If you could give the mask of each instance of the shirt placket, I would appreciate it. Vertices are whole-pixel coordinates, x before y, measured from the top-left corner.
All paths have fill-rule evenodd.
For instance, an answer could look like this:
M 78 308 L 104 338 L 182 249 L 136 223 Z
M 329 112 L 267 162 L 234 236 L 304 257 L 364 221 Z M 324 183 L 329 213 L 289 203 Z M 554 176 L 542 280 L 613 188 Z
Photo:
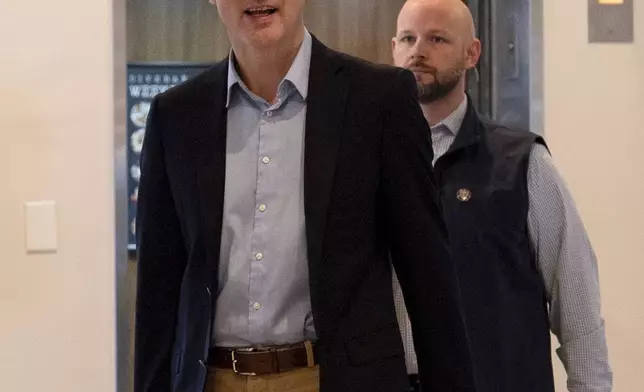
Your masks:
M 279 121 L 274 114 L 279 109 L 280 99 L 273 107 L 263 102 L 260 106 L 261 115 L 259 123 L 258 137 L 257 182 L 256 186 L 253 231 L 251 246 L 252 253 L 249 280 L 249 332 L 252 339 L 264 334 L 265 323 L 269 317 L 266 308 L 270 306 L 266 279 L 272 256 L 268 250 L 267 238 L 270 228 L 269 219 L 270 207 L 279 208 L 275 189 L 279 188 L 280 184 L 270 183 L 270 178 L 277 178 L 273 173 L 280 168 L 278 152 L 279 144 Z

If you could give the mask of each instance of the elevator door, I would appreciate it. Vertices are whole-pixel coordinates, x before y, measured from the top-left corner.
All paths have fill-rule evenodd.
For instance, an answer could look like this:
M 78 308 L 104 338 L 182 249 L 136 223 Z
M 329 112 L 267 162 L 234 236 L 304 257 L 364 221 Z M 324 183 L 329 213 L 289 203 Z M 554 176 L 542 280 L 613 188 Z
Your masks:
M 530 53 L 531 9 L 529 0 L 497 0 L 493 1 L 477 0 L 469 0 L 468 5 L 474 17 L 478 35 L 482 43 L 482 56 L 476 71 L 471 73 L 468 78 L 468 90 L 481 114 L 496 122 L 528 130 L 530 125 Z

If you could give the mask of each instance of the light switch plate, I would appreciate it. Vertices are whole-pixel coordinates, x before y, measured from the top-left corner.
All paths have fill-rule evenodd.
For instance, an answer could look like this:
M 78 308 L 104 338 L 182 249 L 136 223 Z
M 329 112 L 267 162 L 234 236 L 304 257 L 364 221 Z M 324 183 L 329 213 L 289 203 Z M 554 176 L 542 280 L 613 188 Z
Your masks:
M 25 203 L 25 214 L 26 248 L 27 253 L 56 253 L 58 246 L 57 224 L 56 203 L 53 201 L 34 201 Z
M 588 0 L 588 9 L 589 43 L 632 43 L 634 40 L 634 29 L 633 0 Z

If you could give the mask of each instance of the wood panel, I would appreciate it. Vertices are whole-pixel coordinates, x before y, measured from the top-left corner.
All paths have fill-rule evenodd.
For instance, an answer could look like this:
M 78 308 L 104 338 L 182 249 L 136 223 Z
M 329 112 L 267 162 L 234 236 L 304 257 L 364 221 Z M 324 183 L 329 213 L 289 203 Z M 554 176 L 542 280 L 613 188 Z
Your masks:
M 168 61 L 211 62 L 225 57 L 230 49 L 226 31 L 218 16 L 216 8 L 205 0 L 128 0 L 127 9 L 128 61 Z M 391 63 L 390 41 L 395 32 L 395 23 L 398 12 L 405 0 L 308 0 L 305 11 L 305 22 L 310 31 L 330 47 L 371 61 Z

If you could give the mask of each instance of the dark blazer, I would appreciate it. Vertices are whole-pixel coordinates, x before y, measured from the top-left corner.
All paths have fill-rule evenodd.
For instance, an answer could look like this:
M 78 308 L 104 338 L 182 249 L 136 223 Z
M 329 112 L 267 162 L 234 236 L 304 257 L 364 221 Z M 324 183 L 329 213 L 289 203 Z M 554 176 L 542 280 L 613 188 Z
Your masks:
M 318 338 L 321 392 L 402 392 L 408 389 L 403 348 L 394 310 L 389 252 L 401 283 L 412 322 L 423 387 L 432 392 L 476 391 L 470 352 L 455 269 L 447 251 L 446 232 L 439 207 L 438 192 L 432 170 L 432 153 L 428 126 L 416 101 L 416 83 L 410 72 L 387 66 L 378 66 L 332 51 L 314 39 L 312 53 L 305 131 L 304 196 L 312 309 Z M 142 157 L 137 229 L 139 259 L 135 359 L 135 392 L 201 392 L 204 386 L 216 292 L 225 185 L 227 61 L 222 61 L 201 75 L 156 97 L 149 116 Z

